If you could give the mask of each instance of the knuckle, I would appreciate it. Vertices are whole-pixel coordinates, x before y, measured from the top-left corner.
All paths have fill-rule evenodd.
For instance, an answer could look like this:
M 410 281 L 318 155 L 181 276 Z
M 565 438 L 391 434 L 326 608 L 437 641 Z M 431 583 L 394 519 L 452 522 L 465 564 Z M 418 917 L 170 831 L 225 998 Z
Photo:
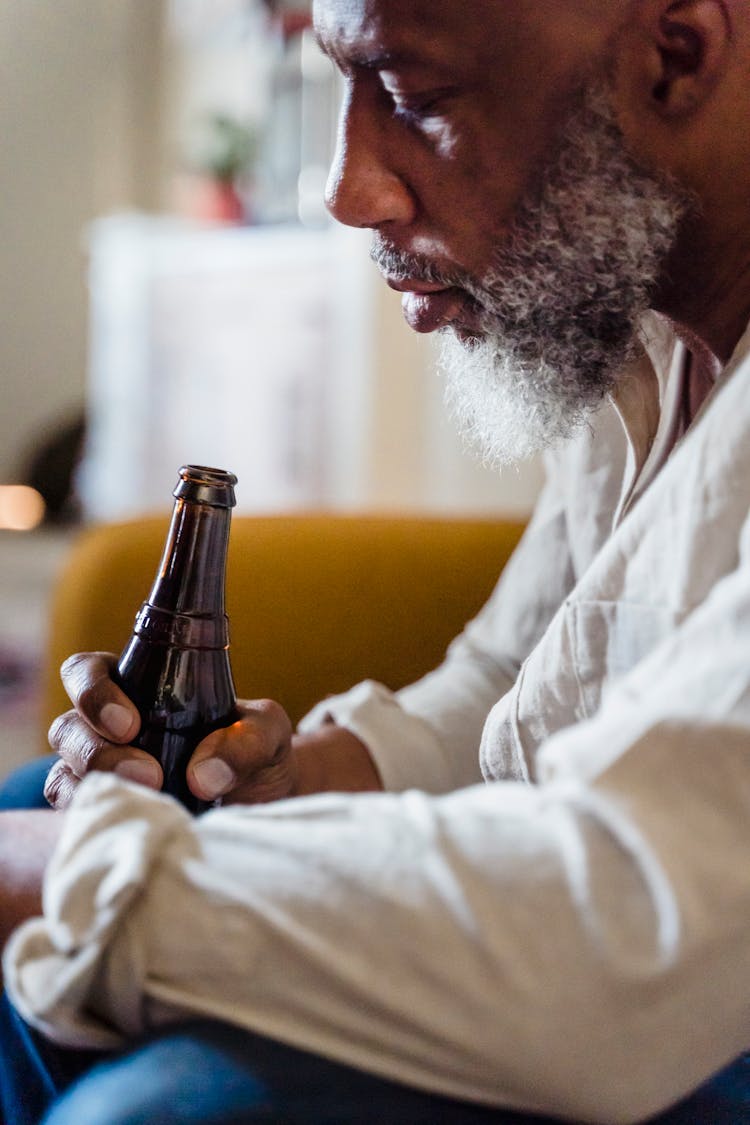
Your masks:
M 89 769 L 93 760 L 102 747 L 102 741 L 90 727 L 82 720 L 76 711 L 68 711 L 54 720 L 48 735 L 50 745 L 64 760 L 67 767 L 71 767 L 74 773 L 81 775 Z
M 66 767 L 62 762 L 58 762 L 50 770 L 47 776 L 44 787 L 44 797 L 53 808 L 62 808 L 70 802 L 77 784 Z
M 272 715 L 278 712 L 283 712 L 283 709 L 274 699 L 262 698 L 255 701 L 253 705 L 256 710 L 266 714 Z
M 256 702 L 254 706 L 262 717 L 272 724 L 275 729 L 284 732 L 288 729 L 291 734 L 291 723 L 287 714 L 283 707 L 276 700 L 266 699 L 262 699 Z
M 48 740 L 52 749 L 58 750 L 69 742 L 71 734 L 71 728 L 76 726 L 78 722 L 78 716 L 76 711 L 71 710 L 62 714 L 55 718 L 50 727 L 48 733 Z
M 60 676 L 66 691 L 74 704 L 91 679 L 91 662 L 90 655 L 85 653 L 76 653 L 68 657 L 60 667 Z
M 61 679 L 68 694 L 75 706 L 87 709 L 96 705 L 106 691 L 109 682 L 110 654 L 85 652 L 72 654 L 62 664 L 60 670 Z
M 60 667 L 60 674 L 63 680 L 71 679 L 78 676 L 81 667 L 86 665 L 87 661 L 87 654 L 83 653 L 76 653 L 68 656 L 63 662 Z

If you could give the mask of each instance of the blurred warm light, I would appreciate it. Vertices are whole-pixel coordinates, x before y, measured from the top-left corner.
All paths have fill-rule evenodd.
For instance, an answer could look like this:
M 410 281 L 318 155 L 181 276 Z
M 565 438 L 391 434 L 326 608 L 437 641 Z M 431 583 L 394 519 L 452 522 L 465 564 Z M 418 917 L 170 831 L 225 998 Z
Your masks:
M 23 485 L 6 485 L 0 487 L 0 530 L 27 531 L 34 529 L 42 522 L 45 512 L 45 503 L 40 493 L 31 487 Z

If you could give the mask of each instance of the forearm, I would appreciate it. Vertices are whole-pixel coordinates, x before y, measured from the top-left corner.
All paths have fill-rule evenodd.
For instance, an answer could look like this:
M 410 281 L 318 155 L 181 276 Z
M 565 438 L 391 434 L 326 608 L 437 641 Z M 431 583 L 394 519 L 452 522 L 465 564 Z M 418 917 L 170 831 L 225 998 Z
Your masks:
M 41 913 L 41 888 L 45 869 L 59 836 L 62 822 L 61 814 L 43 810 L 0 812 L 0 948 L 4 948 L 6 942 L 13 929 L 24 920 Z
M 456 1096 L 597 1120 L 633 1120 L 662 1107 L 743 1048 L 747 1028 L 740 985 L 747 979 L 744 934 L 748 898 L 740 893 L 727 910 L 702 911 L 706 887 L 689 887 L 684 931 L 674 940 L 672 897 L 685 882 L 680 846 L 674 875 L 662 893 L 664 862 L 614 795 L 581 787 L 479 786 L 437 801 L 417 792 L 345 798 L 333 795 L 255 807 L 232 806 L 192 819 L 172 801 L 100 775 L 87 781 L 52 864 L 45 922 L 34 921 L 15 935 L 7 959 L 9 995 L 23 1016 L 44 1033 L 69 1045 L 109 1046 L 154 1026 L 198 1013 L 232 1021 L 366 1069 Z M 699 825 L 696 848 L 707 838 L 699 816 L 684 822 L 678 808 L 671 823 L 688 842 Z M 711 901 L 727 853 L 711 850 L 705 872 Z M 711 1033 L 699 1042 L 687 1032 L 699 1006 Z M 577 1083 L 581 1058 L 596 1060 L 595 1075 Z

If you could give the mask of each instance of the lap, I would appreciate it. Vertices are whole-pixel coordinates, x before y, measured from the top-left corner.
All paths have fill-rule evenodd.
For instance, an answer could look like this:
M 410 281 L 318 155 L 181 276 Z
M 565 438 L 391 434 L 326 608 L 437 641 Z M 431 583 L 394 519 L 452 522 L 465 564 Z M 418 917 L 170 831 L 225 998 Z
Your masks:
M 289 1125 L 379 1125 L 385 1122 L 425 1125 L 554 1125 L 552 1120 L 465 1103 L 414 1090 L 224 1024 L 201 1019 L 170 1030 L 97 1067 L 67 1091 L 44 1119 L 44 1125 L 77 1125 L 82 1121 L 97 1121 L 98 1125 L 145 1125 L 157 1121 L 181 1125 L 252 1125 L 256 1122 L 275 1122 Z M 743 1057 L 677 1107 L 659 1116 L 651 1125 L 739 1125 L 750 1120 L 750 1056 Z
M 491 1109 L 422 1093 L 288 1047 L 227 1024 L 199 1019 L 160 1033 L 116 1056 L 61 1050 L 30 1031 L 4 998 L 0 1004 L 0 1090 L 6 1125 L 34 1125 L 47 1106 L 45 1125 L 78 1125 L 83 1121 L 96 1121 L 98 1125 L 137 1125 L 161 1121 L 181 1125 L 250 1125 L 257 1122 L 315 1125 L 379 1125 L 384 1121 L 414 1125 L 553 1125 L 549 1119 Z M 654 1119 L 653 1125 L 750 1125 L 750 1055 L 743 1056 L 678 1106 Z M 43 784 L 54 756 L 33 761 L 0 784 L 0 809 L 44 807 Z
M 118 1060 L 98 1068 L 60 1100 L 44 1120 L 44 1125 L 77 1125 L 82 1121 L 96 1120 L 101 1125 L 148 1125 L 155 1121 L 184 1125 L 252 1125 L 256 1122 L 277 1122 L 286 1125 L 344 1125 L 380 1125 L 384 1122 L 402 1122 L 417 1125 L 489 1125 L 499 1121 L 512 1125 L 528 1125 L 529 1119 L 515 1114 L 498 1116 L 496 1111 L 421 1093 L 223 1024 L 201 1021 L 173 1030 Z

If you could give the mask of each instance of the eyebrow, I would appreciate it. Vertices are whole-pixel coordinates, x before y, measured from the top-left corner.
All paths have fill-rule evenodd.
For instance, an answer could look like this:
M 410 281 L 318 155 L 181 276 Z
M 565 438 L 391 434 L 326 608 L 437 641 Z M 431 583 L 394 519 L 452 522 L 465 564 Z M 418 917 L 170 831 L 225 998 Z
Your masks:
M 383 71 L 416 67 L 429 67 L 445 69 L 445 65 L 436 60 L 425 56 L 414 51 L 394 49 L 378 49 L 370 53 L 363 51 L 356 51 L 346 54 L 346 62 L 362 69 L 374 71 Z M 320 49 L 333 61 L 333 56 L 316 29 L 314 35 Z
M 391 50 L 384 50 L 371 55 L 364 54 L 352 56 L 351 61 L 364 69 L 381 70 L 395 69 L 406 66 L 429 65 L 429 60 L 410 52 Z

